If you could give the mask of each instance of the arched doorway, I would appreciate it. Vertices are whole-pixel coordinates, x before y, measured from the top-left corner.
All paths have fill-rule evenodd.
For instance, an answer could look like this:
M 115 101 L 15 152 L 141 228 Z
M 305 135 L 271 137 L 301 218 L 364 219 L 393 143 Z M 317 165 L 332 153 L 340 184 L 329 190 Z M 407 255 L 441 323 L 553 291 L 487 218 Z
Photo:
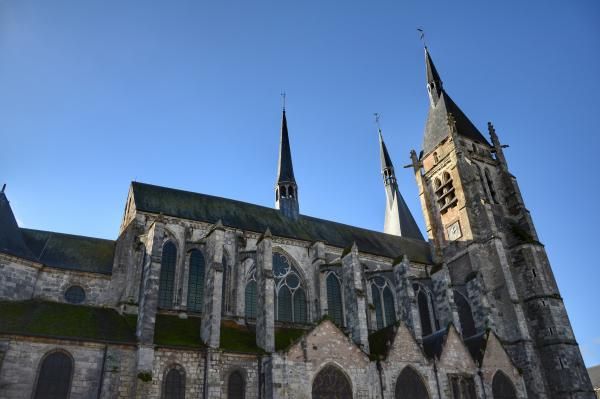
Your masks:
M 429 395 L 422 378 L 412 367 L 405 367 L 397 379 L 395 390 L 395 399 L 429 399 Z
M 494 376 L 492 384 L 493 399 L 516 399 L 517 397 L 515 388 L 512 382 L 502 371 L 498 371 Z
M 350 382 L 348 379 L 340 369 L 332 365 L 327 365 L 318 373 L 313 382 L 312 389 L 312 399 L 352 399 L 352 390 Z
M 68 398 L 70 389 L 73 370 L 73 362 L 70 356 L 65 353 L 60 351 L 56 351 L 47 355 L 42 362 L 37 382 L 34 399 L 64 399 Z

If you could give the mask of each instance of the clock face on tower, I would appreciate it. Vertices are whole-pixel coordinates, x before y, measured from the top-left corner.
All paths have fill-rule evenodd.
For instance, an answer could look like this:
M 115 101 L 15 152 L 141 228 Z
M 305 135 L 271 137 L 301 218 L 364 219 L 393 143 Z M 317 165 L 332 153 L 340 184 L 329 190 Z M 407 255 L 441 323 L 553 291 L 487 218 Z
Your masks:
M 447 234 L 448 240 L 452 241 L 456 240 L 462 236 L 462 234 L 459 221 L 457 221 L 447 227 Z

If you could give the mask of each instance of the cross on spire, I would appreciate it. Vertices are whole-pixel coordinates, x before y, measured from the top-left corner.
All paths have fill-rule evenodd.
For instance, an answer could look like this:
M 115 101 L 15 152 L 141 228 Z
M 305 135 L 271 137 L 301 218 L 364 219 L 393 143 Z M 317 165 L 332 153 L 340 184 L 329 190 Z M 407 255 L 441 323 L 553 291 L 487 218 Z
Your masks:
M 282 107 L 283 111 L 285 111 L 286 105 L 286 92 L 284 91 L 283 90 L 281 94 L 280 94 L 282 98 Z

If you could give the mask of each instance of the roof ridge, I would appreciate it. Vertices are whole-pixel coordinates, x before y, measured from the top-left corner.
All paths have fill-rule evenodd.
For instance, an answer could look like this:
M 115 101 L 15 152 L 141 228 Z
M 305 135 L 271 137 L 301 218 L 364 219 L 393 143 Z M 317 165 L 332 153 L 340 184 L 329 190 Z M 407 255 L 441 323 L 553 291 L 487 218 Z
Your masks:
M 54 234 L 68 237 L 79 238 L 83 238 L 103 241 L 116 242 L 116 240 L 109 239 L 97 237 L 76 234 L 59 232 L 55 231 L 36 229 L 22 227 L 18 228 L 23 231 L 27 231 L 43 233 Z M 48 237 L 48 241 L 50 238 L 52 237 Z

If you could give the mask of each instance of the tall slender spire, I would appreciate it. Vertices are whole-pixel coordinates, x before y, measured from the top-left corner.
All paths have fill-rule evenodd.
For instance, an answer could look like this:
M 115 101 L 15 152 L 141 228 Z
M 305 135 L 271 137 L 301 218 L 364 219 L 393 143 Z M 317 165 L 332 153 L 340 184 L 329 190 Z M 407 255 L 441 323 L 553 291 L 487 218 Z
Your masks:
M 427 83 L 427 87 L 430 99 L 430 102 L 432 107 L 436 105 L 442 93 L 443 86 L 442 81 L 438 73 L 432 60 L 427 47 L 424 47 L 425 53 L 426 73 Z
M 5 253 L 24 258 L 31 259 L 35 259 L 35 257 L 27 246 L 23 238 L 22 234 L 5 193 L 5 184 L 0 192 L 0 252 Z
M 386 208 L 384 226 L 384 233 L 415 239 L 423 240 L 423 237 L 419 229 L 413 216 L 399 191 L 393 165 L 382 135 L 381 129 L 378 129 L 380 145 L 380 151 L 381 165 L 386 195 Z
M 297 218 L 299 214 L 298 192 L 293 170 L 293 168 L 287 123 L 285 105 L 282 111 L 282 120 L 277 180 L 275 191 L 276 202 L 275 208 L 281 210 L 283 214 L 291 218 Z

